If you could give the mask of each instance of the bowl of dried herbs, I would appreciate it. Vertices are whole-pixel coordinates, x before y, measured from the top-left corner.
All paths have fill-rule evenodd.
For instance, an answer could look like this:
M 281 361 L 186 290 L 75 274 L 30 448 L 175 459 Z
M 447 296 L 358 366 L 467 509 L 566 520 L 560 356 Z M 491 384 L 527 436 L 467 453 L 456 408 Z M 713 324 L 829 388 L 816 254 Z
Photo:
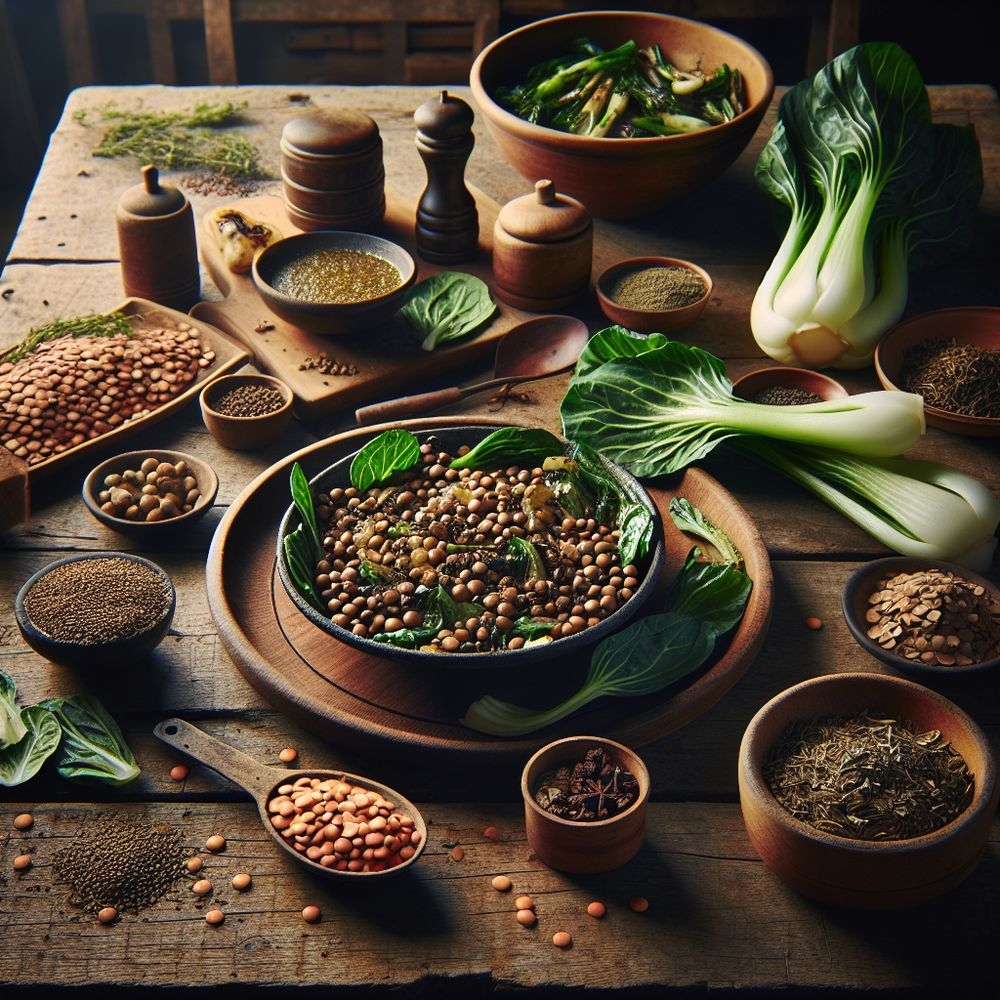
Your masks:
M 797 892 L 823 902 L 856 909 L 885 910 L 926 903 L 955 887 L 975 869 L 986 847 L 998 800 L 996 765 L 986 733 L 964 710 L 938 693 L 906 678 L 872 673 L 844 673 L 811 678 L 779 693 L 757 712 L 744 733 L 739 752 L 738 775 L 741 808 L 749 840 L 766 867 Z

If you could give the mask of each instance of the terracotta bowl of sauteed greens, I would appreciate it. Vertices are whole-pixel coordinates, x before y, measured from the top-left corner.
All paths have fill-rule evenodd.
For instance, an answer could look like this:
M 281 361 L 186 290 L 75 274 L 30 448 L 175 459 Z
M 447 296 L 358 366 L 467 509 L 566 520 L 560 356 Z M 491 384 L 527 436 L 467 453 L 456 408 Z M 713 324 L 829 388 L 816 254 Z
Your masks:
M 859 909 L 890 909 L 926 903 L 956 886 L 974 870 L 986 846 L 999 799 L 996 767 L 987 735 L 966 712 L 938 693 L 901 677 L 871 673 L 844 673 L 811 678 L 780 693 L 759 710 L 744 733 L 739 753 L 738 773 L 740 800 L 749 840 L 767 867 L 795 891 L 825 903 Z
M 283 587 L 301 614 L 334 639 L 379 657 L 425 666 L 478 668 L 525 667 L 556 656 L 575 657 L 634 620 L 657 590 L 664 562 L 661 521 L 654 501 L 632 476 L 594 452 L 568 448 L 562 440 L 542 429 L 473 425 L 410 431 L 402 428 L 373 433 L 366 444 L 308 481 L 297 465 L 292 472 L 290 504 L 277 531 L 277 569 Z
M 416 262 L 405 249 L 392 241 L 373 235 L 343 231 L 320 230 L 287 237 L 271 244 L 254 258 L 251 269 L 252 280 L 263 301 L 275 315 L 296 327 L 317 335 L 348 335 L 368 330 L 388 321 L 400 307 L 417 274 Z
M 712 182 L 742 154 L 763 118 L 775 88 L 772 69 L 760 52 L 739 38 L 709 24 L 653 12 L 583 11 L 540 20 L 506 33 L 482 50 L 472 66 L 469 86 L 488 129 L 507 161 L 531 182 L 551 178 L 560 192 L 580 200 L 596 218 L 622 219 L 651 214 Z

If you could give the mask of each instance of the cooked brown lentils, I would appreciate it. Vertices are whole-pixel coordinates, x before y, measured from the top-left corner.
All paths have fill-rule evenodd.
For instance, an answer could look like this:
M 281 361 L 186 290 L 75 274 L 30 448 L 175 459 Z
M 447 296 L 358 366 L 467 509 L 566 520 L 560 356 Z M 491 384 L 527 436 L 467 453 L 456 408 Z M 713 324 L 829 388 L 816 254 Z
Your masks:
M 592 519 L 558 515 L 542 468 L 516 465 L 490 470 L 452 469 L 453 456 L 430 441 L 421 446 L 422 466 L 403 484 L 360 492 L 353 487 L 336 488 L 319 497 L 317 517 L 323 531 L 326 557 L 317 566 L 316 582 L 332 621 L 362 639 L 423 626 L 426 594 L 441 585 L 469 616 L 447 624 L 419 648 L 432 652 L 485 652 L 523 648 L 527 639 L 514 633 L 520 618 L 551 625 L 546 637 L 554 640 L 573 635 L 600 622 L 630 600 L 641 583 L 635 565 L 622 566 L 618 547 L 619 529 Z M 542 560 L 543 572 L 518 579 L 509 564 L 508 543 L 515 536 L 530 542 Z

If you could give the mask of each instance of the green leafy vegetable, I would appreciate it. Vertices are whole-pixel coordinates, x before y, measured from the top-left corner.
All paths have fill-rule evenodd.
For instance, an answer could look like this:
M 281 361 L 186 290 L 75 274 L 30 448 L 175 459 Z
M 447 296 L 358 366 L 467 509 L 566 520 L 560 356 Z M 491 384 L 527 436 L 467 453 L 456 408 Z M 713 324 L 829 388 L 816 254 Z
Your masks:
M 455 457 L 450 464 L 454 469 L 473 468 L 485 468 L 505 462 L 530 458 L 540 461 L 549 456 L 561 454 L 564 446 L 560 439 L 550 432 L 540 428 L 502 427 L 490 433 L 466 453 Z
M 926 89 L 914 60 L 895 43 L 869 42 L 851 48 L 787 92 L 779 104 L 777 123 L 757 162 L 755 174 L 759 184 L 789 212 L 785 235 L 756 293 L 751 310 L 751 327 L 756 341 L 769 356 L 785 364 L 855 368 L 869 364 L 879 339 L 902 316 L 907 300 L 910 268 L 927 267 L 971 242 L 975 212 L 984 187 L 981 155 L 973 128 L 932 122 Z
M 703 623 L 714 638 L 727 633 L 741 618 L 751 589 L 751 579 L 732 562 L 705 562 L 697 559 L 697 550 L 691 550 L 683 570 L 673 582 L 667 596 L 667 604 L 675 613 L 691 617 Z
M 63 738 L 53 758 L 59 775 L 70 780 L 87 780 L 105 782 L 115 785 L 124 785 L 134 780 L 141 772 L 131 751 L 118 725 L 95 695 L 80 695 L 47 699 L 39 704 L 54 714 L 62 730 Z
M 16 687 L 12 678 L 0 669 L 0 750 L 18 743 L 28 731 L 16 702 Z
M 297 461 L 293 466 L 290 477 L 290 487 L 293 501 L 301 520 L 299 527 L 286 534 L 282 543 L 289 571 L 297 590 L 317 610 L 325 610 L 314 582 L 315 568 L 324 551 L 319 535 L 312 495 L 306 475 Z
M 492 318 L 498 307 L 492 299 L 488 286 L 475 275 L 462 272 L 441 271 L 413 285 L 399 311 L 421 336 L 423 350 L 432 351 L 442 344 L 462 338 L 474 332 Z
M 698 537 L 707 542 L 718 552 L 722 560 L 738 567 L 743 567 L 743 557 L 726 532 L 707 519 L 701 510 L 684 497 L 676 496 L 669 501 L 668 512 L 673 522 L 678 529 Z
M 349 475 L 353 487 L 363 492 L 375 485 L 385 483 L 393 474 L 410 469 L 420 461 L 420 443 L 411 432 L 397 428 L 383 432 L 366 444 L 355 456 L 351 463 Z
M 21 721 L 25 726 L 25 733 L 18 742 L 0 747 L 0 785 L 11 787 L 27 781 L 37 773 L 45 762 L 56 750 L 62 737 L 62 731 L 59 722 L 53 713 L 41 705 L 35 705 L 23 709 L 20 714 Z
M 521 580 L 533 579 L 538 580 L 546 580 L 548 576 L 544 562 L 534 544 L 526 539 L 518 536 L 513 536 L 507 541 L 506 559 L 513 575 Z
M 914 393 L 874 391 L 838 399 L 784 407 L 750 402 L 734 395 L 722 361 L 700 348 L 679 342 L 649 338 L 645 352 L 635 353 L 634 341 L 623 339 L 616 328 L 596 332 L 585 349 L 560 407 L 565 436 L 595 449 L 641 478 L 676 472 L 712 451 L 721 440 L 747 434 L 841 449 L 863 455 L 888 456 L 900 454 L 918 440 L 925 428 L 922 398 Z M 616 345 L 628 344 L 628 356 L 614 356 Z M 591 355 L 592 345 L 596 356 L 609 359 L 598 362 Z

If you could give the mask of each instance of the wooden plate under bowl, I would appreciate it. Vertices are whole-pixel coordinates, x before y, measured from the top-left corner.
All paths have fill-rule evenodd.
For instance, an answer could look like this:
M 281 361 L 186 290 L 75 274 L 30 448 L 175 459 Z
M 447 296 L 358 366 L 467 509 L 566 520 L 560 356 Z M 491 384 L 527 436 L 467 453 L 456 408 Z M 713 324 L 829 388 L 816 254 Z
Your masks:
M 901 372 L 906 352 L 922 342 L 935 339 L 973 345 L 980 348 L 1000 350 L 1000 308 L 971 306 L 943 309 L 924 313 L 903 321 L 891 329 L 878 344 L 874 356 L 874 364 L 877 375 L 884 388 L 904 390 Z M 1000 435 L 1000 417 L 983 417 L 967 416 L 924 403 L 926 424 L 960 435 L 985 437 Z
M 523 705 L 549 706 L 580 687 L 588 665 L 584 658 L 552 659 L 543 670 L 523 672 L 423 670 L 359 651 L 327 635 L 297 611 L 278 580 L 275 558 L 276 531 L 289 502 L 289 475 L 297 461 L 309 479 L 389 425 L 354 429 L 291 454 L 258 476 L 234 502 L 216 530 L 208 557 L 206 578 L 210 609 L 226 648 L 247 680 L 274 706 L 307 729 L 342 746 L 379 757 L 398 756 L 451 768 L 489 770 L 520 767 L 543 742 L 582 731 L 595 732 L 634 747 L 649 743 L 695 719 L 726 693 L 752 664 L 767 634 L 773 599 L 773 581 L 767 551 L 754 524 L 732 496 L 705 472 L 692 468 L 672 482 L 649 490 L 663 518 L 665 550 L 664 580 L 676 574 L 695 541 L 672 526 L 667 507 L 672 496 L 684 496 L 730 536 L 741 551 L 754 585 L 744 617 L 728 644 L 701 673 L 670 690 L 640 699 L 614 698 L 595 703 L 561 723 L 525 737 L 502 739 L 468 730 L 458 722 L 471 702 L 489 693 Z M 417 431 L 454 425 L 454 418 L 430 418 L 401 424 Z M 505 426 L 510 422 L 482 420 L 484 426 Z

